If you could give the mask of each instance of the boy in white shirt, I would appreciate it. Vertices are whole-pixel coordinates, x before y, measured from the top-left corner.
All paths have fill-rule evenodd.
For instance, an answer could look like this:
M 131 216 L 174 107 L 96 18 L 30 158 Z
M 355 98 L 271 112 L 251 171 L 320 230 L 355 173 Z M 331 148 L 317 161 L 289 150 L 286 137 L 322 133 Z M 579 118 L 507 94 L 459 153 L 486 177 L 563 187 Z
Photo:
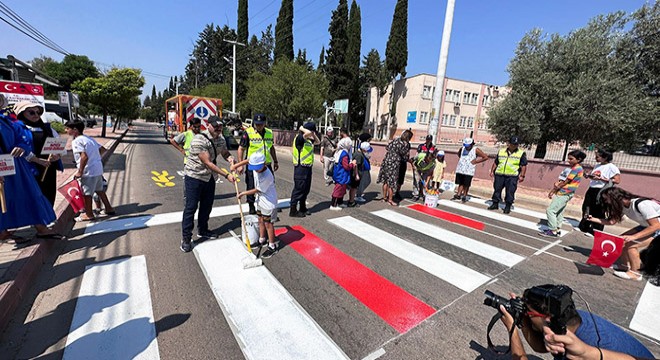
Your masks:
M 80 180 L 85 206 L 85 213 L 76 218 L 76 221 L 84 221 L 95 220 L 95 216 L 92 208 L 92 197 L 95 192 L 105 206 L 105 213 L 108 215 L 114 215 L 115 211 L 108 199 L 103 187 L 103 172 L 102 155 L 107 150 L 99 144 L 93 139 L 83 134 L 84 124 L 82 121 L 70 121 L 65 124 L 67 134 L 73 138 L 72 147 L 74 157 L 78 170 L 73 177 Z
M 253 171 L 254 177 L 254 188 L 240 193 L 239 197 L 256 194 L 256 198 L 255 202 L 259 219 L 259 228 L 260 236 L 259 243 L 262 247 L 269 246 L 261 256 L 263 258 L 269 258 L 276 254 L 279 250 L 277 245 L 272 222 L 272 218 L 277 210 L 277 196 L 273 174 L 265 163 L 265 155 L 261 152 L 255 152 L 249 158 L 242 161 L 231 166 L 232 171 L 247 164 L 247 171 Z M 269 239 L 266 243 L 266 235 Z

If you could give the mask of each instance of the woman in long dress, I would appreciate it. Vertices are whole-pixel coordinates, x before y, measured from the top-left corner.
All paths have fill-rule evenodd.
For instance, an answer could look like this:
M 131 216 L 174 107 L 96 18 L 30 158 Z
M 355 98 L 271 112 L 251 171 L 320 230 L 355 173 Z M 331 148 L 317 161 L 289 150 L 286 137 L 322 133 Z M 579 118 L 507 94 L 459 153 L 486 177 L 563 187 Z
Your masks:
M 381 166 L 378 177 L 377 183 L 382 183 L 383 200 L 394 206 L 398 206 L 393 200 L 393 196 L 398 186 L 399 171 L 400 167 L 405 165 L 409 158 L 409 151 L 410 147 L 409 143 L 412 136 L 412 132 L 408 130 L 405 130 L 400 137 L 395 139 L 388 144 L 386 148 L 386 154 Z

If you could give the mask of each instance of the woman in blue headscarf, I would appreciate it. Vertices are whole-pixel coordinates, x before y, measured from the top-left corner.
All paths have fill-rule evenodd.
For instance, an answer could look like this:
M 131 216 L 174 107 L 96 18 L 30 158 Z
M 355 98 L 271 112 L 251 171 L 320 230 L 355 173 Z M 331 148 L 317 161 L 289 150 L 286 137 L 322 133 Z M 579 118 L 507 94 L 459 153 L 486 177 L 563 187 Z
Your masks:
M 36 180 L 31 171 L 30 165 L 24 156 L 31 151 L 31 145 L 25 133 L 19 124 L 12 122 L 11 118 L 0 114 L 0 151 L 3 155 L 10 154 L 14 157 L 16 175 L 0 177 L 0 182 L 4 182 L 4 190 L 7 208 L 5 213 L 0 212 L 0 240 L 12 239 L 17 243 L 22 243 L 31 240 L 15 236 L 8 230 L 30 225 L 34 225 L 37 231 L 37 237 L 60 237 L 45 225 L 54 221 L 56 217 L 51 205 L 42 193 Z

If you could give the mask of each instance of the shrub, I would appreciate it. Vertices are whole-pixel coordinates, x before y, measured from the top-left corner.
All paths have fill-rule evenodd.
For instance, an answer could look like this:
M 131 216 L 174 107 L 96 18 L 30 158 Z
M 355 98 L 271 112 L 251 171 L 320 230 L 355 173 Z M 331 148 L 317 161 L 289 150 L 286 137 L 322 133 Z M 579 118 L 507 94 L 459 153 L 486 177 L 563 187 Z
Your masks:
M 65 125 L 59 122 L 51 122 L 50 124 L 53 129 L 54 130 L 61 134 L 64 133 L 65 133 Z

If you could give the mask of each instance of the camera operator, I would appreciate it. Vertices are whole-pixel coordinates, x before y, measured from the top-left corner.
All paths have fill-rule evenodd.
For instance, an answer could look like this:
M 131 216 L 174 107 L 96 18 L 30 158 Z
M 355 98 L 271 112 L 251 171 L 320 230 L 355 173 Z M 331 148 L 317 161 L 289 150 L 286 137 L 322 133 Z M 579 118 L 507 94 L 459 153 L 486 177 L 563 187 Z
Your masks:
M 561 316 L 565 320 L 566 330 L 566 335 L 555 335 L 549 327 L 552 319 L 547 309 L 535 308 L 535 301 L 525 301 L 526 311 L 521 313 L 520 329 L 531 348 L 535 351 L 541 353 L 551 352 L 555 354 L 565 352 L 568 359 L 601 359 L 600 351 L 604 352 L 602 359 L 652 359 L 653 355 L 636 339 L 612 323 L 598 316 L 582 310 L 576 310 L 571 298 L 569 298 L 570 305 L 566 308 Z M 509 332 L 513 331 L 511 337 L 511 351 L 513 359 L 527 359 L 526 353 L 517 330 L 514 325 L 516 321 L 503 305 L 499 305 L 499 309 L 502 314 L 501 320 Z M 541 285 L 533 288 L 550 289 L 556 285 Z M 512 299 L 520 299 L 514 293 L 510 294 Z M 595 353 L 597 357 L 591 357 Z

